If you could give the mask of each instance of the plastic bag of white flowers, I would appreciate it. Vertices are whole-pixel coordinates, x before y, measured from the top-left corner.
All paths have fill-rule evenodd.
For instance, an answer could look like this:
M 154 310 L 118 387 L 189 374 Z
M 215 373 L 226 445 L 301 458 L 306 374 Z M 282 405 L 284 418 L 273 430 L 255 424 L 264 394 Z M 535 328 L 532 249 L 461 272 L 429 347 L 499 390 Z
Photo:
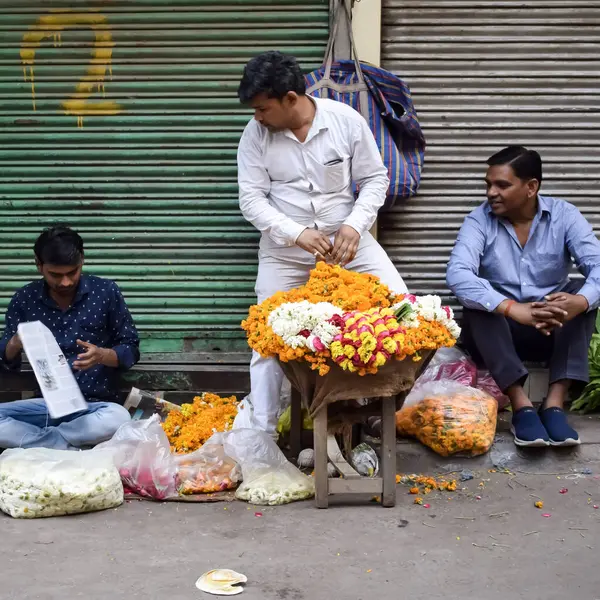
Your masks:
M 243 482 L 236 491 L 236 498 L 257 505 L 279 505 L 309 498 L 315 495 L 314 480 L 305 475 L 287 460 L 270 435 L 258 430 L 246 429 L 236 429 L 229 432 L 214 434 L 207 443 L 222 444 L 226 455 L 234 459 L 241 466 Z
M 0 457 L 0 510 L 15 518 L 31 518 L 48 517 L 90 512 L 113 508 L 123 503 L 123 489 L 120 476 L 114 464 L 111 452 L 98 450 L 78 451 L 53 450 L 42 448 L 6 450 Z

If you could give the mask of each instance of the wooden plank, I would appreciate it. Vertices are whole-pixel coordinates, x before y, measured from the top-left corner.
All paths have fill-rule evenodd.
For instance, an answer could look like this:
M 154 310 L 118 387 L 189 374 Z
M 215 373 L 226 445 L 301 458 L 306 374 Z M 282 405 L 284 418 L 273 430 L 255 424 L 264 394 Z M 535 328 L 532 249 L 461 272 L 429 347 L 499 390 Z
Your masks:
M 357 479 L 348 480 L 344 479 L 329 479 L 329 492 L 332 494 L 367 494 L 380 495 L 382 492 L 382 479 L 378 477 L 371 478 L 365 477 L 361 477 Z
M 327 440 L 327 452 L 329 460 L 344 479 L 351 480 L 356 479 L 360 479 L 360 475 L 345 459 L 334 435 L 329 434 Z
M 329 480 L 327 470 L 327 446 L 328 424 L 328 414 L 327 405 L 324 405 L 314 418 L 314 439 L 315 461 L 315 482 L 316 492 L 315 499 L 317 508 L 328 508 Z
M 396 406 L 395 397 L 382 399 L 382 427 L 381 450 L 381 474 L 383 481 L 382 506 L 387 507 L 393 507 L 396 503 L 396 484 L 395 480 L 396 472 L 396 441 L 395 410 Z

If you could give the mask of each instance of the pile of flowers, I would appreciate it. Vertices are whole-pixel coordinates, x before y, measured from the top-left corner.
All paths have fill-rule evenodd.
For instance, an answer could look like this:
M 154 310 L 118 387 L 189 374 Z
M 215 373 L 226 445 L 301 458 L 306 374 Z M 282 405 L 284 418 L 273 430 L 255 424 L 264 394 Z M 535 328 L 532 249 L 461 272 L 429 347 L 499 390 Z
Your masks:
M 183 404 L 180 410 L 171 410 L 162 426 L 168 438 L 172 449 L 178 453 L 186 453 L 193 452 L 204 444 L 214 433 L 230 430 L 237 413 L 238 402 L 235 396 L 224 398 L 212 393 L 205 393 L 194 398 L 192 403 Z
M 372 275 L 351 272 L 339 267 L 319 262 L 305 285 L 287 292 L 279 292 L 259 305 L 251 307 L 248 318 L 241 325 L 246 330 L 249 346 L 265 357 L 277 357 L 282 361 L 305 360 L 322 375 L 328 374 L 332 361 L 344 370 L 362 375 L 373 374 L 390 360 L 403 360 L 407 357 L 420 361 L 420 352 L 453 346 L 460 333 L 450 308 L 442 306 L 440 298 L 436 296 L 417 297 L 412 295 L 394 296 L 388 288 Z

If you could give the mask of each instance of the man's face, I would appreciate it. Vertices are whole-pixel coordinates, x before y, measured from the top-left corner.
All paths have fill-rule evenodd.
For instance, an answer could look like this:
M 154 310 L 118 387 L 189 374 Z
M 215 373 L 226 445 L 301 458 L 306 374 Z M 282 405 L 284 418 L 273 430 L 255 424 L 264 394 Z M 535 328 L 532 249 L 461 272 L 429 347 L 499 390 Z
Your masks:
M 507 165 L 495 165 L 488 168 L 485 180 L 487 189 L 487 198 L 492 211 L 497 216 L 501 216 L 517 214 L 534 198 L 536 197 L 539 186 L 537 180 L 533 180 L 525 181 L 516 176 L 511 166 Z
M 78 287 L 82 271 L 83 263 L 69 266 L 63 266 L 48 264 L 38 264 L 38 270 L 42 275 L 49 288 L 58 295 L 68 297 L 73 295 Z
M 291 115 L 297 99 L 297 95 L 292 92 L 280 100 L 272 98 L 268 98 L 264 93 L 257 96 L 251 101 L 250 105 L 254 110 L 254 118 L 262 125 L 266 127 L 272 132 L 282 131 L 290 127 Z

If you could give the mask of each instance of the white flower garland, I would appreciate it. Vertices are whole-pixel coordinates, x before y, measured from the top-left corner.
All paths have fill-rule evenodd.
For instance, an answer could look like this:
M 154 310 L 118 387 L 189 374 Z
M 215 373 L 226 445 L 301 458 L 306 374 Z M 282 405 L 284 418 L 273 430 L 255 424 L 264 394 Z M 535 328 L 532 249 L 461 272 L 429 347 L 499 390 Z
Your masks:
M 285 344 L 293 348 L 305 347 L 314 352 L 328 348 L 336 335 L 341 332 L 339 328 L 327 321 L 335 315 L 341 315 L 343 311 L 331 303 L 323 302 L 314 304 L 307 301 L 302 301 L 295 303 L 286 303 L 279 306 L 270 313 L 268 323 L 274 333 L 280 336 Z M 305 331 L 305 335 L 299 334 Z

